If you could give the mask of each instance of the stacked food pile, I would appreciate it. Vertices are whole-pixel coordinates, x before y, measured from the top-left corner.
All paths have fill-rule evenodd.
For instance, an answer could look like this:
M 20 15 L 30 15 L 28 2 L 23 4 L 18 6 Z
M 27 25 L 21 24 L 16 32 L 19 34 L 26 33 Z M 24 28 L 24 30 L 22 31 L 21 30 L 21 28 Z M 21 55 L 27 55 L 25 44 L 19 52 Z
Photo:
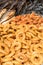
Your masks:
M 34 13 L 30 14 L 20 15 L 13 18 L 7 23 L 3 25 L 4 24 L 0 24 L 0 65 L 41 65 L 43 62 L 43 17 L 40 16 L 35 14 L 36 13 Z

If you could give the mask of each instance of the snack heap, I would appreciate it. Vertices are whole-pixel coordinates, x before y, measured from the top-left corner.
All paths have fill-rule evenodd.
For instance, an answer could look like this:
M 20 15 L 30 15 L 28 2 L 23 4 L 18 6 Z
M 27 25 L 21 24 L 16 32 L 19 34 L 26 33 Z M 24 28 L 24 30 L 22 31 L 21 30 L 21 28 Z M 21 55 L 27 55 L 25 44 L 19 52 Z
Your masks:
M 0 65 L 42 65 L 43 61 L 43 17 L 40 16 L 33 12 L 33 13 L 30 14 L 20 15 L 13 18 L 11 19 L 13 20 L 11 20 L 5 24 L 0 24 Z

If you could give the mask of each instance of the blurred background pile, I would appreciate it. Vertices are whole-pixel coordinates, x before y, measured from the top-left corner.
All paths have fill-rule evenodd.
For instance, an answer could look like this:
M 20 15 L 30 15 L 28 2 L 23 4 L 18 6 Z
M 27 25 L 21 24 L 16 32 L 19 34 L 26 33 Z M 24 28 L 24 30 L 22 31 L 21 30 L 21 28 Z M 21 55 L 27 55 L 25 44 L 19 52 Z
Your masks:
M 0 21 L 3 22 L 2 19 L 6 17 L 7 16 L 9 16 L 5 19 L 4 20 L 4 21 L 8 19 L 9 19 L 10 16 L 10 18 L 13 17 L 14 15 L 17 16 L 18 15 L 30 13 L 34 11 L 35 12 L 41 15 L 43 15 L 43 0 L 0 0 Z

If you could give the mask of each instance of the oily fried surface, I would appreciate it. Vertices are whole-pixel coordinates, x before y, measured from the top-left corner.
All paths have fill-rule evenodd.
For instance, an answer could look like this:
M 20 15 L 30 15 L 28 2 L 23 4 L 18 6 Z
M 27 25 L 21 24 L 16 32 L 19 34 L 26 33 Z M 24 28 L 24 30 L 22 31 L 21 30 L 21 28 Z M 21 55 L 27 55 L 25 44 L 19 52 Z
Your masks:
M 35 14 L 36 13 L 30 13 L 32 14 L 20 15 L 15 17 L 9 22 L 3 25 L 4 24 L 0 24 L 0 64 L 3 65 L 41 65 L 43 62 L 43 17 L 40 16 Z

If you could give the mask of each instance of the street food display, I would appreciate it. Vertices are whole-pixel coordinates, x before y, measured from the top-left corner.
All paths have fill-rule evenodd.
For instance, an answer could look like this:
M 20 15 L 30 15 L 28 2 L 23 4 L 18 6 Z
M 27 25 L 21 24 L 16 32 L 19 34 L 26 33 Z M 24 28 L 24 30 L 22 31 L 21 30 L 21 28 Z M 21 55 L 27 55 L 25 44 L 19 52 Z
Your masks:
M 13 18 L 8 22 L 6 22 L 5 24 L 1 24 L 0 22 L 0 65 L 42 65 L 43 61 L 43 17 L 39 15 L 37 15 L 37 14 L 33 12 L 33 13 L 30 14 L 20 15 Z

